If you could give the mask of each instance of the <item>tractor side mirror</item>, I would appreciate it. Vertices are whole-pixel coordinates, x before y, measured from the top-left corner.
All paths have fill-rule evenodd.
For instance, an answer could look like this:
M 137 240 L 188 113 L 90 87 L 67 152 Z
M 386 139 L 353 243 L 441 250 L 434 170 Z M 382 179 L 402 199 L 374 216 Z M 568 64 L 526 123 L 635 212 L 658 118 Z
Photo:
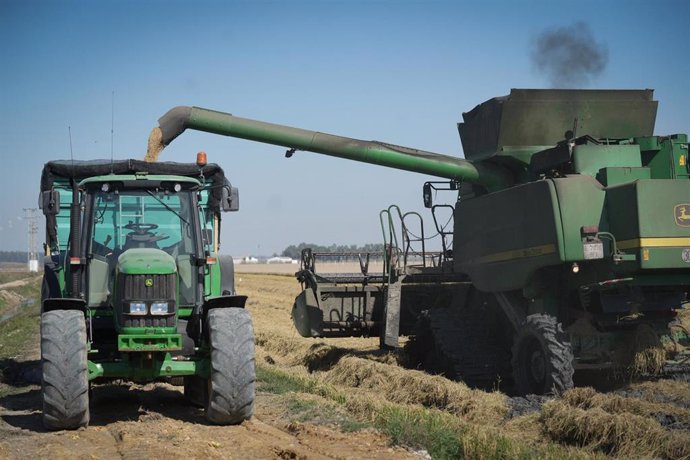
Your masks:
M 239 211 L 239 192 L 237 187 L 228 186 L 224 186 L 222 189 L 221 208 L 223 212 Z
M 44 215 L 55 215 L 59 214 L 60 206 L 60 195 L 58 191 L 54 190 L 47 190 L 42 192 L 39 198 L 39 207 L 42 211 Z
M 432 208 L 433 204 L 432 193 L 432 187 L 431 183 L 426 182 L 423 186 L 423 198 L 424 206 L 427 208 Z

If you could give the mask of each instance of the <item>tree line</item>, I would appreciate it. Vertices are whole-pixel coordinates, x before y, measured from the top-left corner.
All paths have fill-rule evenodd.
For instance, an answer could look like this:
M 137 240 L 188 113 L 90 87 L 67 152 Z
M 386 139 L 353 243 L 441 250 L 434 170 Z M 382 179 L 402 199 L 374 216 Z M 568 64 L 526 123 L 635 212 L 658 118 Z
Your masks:
M 23 263 L 27 262 L 28 258 L 28 253 L 25 251 L 0 251 L 0 262 L 16 262 Z
M 294 259 L 300 259 L 302 250 L 306 248 L 311 248 L 315 252 L 334 252 L 345 253 L 362 254 L 380 252 L 384 251 L 383 244 L 365 244 L 361 246 L 355 244 L 349 245 L 344 245 L 332 244 L 328 246 L 304 242 L 297 245 L 291 245 L 284 249 L 280 256 L 285 257 L 290 257 Z

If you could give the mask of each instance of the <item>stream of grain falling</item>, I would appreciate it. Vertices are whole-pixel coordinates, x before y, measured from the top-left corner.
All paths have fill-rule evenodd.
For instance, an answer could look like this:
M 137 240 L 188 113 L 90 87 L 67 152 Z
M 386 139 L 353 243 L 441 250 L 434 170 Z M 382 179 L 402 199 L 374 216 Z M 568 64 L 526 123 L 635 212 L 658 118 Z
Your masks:
M 162 141 L 162 132 L 159 127 L 154 127 L 151 132 L 148 139 L 147 151 L 143 161 L 150 162 L 156 162 L 161 152 L 165 147 Z

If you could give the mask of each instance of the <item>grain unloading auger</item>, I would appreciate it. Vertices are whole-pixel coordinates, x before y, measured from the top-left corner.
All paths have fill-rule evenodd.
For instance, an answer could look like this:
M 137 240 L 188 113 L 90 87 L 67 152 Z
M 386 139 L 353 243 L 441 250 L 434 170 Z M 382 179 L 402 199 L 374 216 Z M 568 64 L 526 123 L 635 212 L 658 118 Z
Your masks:
M 518 393 L 544 393 L 572 387 L 574 370 L 635 366 L 640 373 L 656 371 L 681 348 L 687 336 L 676 316 L 687 302 L 690 283 L 690 190 L 687 135 L 653 136 L 657 105 L 650 90 L 512 90 L 510 95 L 492 99 L 463 114 L 464 121 L 458 125 L 466 160 L 373 141 L 363 141 L 250 120 L 199 108 L 177 107 L 160 119 L 160 146 L 166 145 L 187 128 L 285 146 L 289 153 L 304 150 L 450 179 L 447 185 L 428 181 L 424 186 L 424 200 L 434 216 L 448 206 L 431 204 L 434 190 L 457 190 L 458 200 L 453 208 L 453 234 L 437 225 L 445 249 L 434 259 L 424 252 L 413 255 L 412 243 L 425 241 L 410 228 L 417 214 L 403 214 L 393 206 L 382 214 L 386 250 L 383 274 L 369 274 L 365 263 L 360 277 L 317 275 L 314 269 L 316 255 L 305 251 L 299 278 L 305 288 L 294 304 L 293 319 L 302 336 L 338 336 L 379 335 L 385 345 L 397 345 L 399 335 L 414 335 L 409 349 L 426 368 L 482 386 L 513 382 Z M 390 228 L 395 220 L 401 229 Z
M 229 114 L 197 107 L 187 107 L 181 106 L 172 109 L 159 119 L 160 139 L 160 147 L 166 146 L 186 129 L 191 129 L 287 147 L 290 149 L 288 155 L 297 150 L 309 151 L 337 157 L 399 169 L 427 174 L 438 177 L 459 180 L 463 179 L 483 185 L 491 189 L 501 188 L 510 184 L 511 179 L 507 172 L 491 165 L 475 164 L 465 160 L 452 157 L 394 145 L 376 141 L 365 141 L 238 117 Z

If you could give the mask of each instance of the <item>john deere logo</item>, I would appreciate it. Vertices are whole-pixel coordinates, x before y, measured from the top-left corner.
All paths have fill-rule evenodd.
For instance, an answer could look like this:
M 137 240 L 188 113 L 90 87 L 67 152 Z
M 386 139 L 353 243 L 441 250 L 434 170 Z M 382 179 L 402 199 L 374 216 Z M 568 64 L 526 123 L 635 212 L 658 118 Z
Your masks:
M 680 204 L 675 206 L 674 211 L 674 215 L 676 224 L 683 227 L 690 227 L 690 204 Z
M 153 279 L 149 278 L 148 278 L 146 279 L 145 280 L 145 286 L 148 287 L 152 287 L 154 283 L 153 284 Z

